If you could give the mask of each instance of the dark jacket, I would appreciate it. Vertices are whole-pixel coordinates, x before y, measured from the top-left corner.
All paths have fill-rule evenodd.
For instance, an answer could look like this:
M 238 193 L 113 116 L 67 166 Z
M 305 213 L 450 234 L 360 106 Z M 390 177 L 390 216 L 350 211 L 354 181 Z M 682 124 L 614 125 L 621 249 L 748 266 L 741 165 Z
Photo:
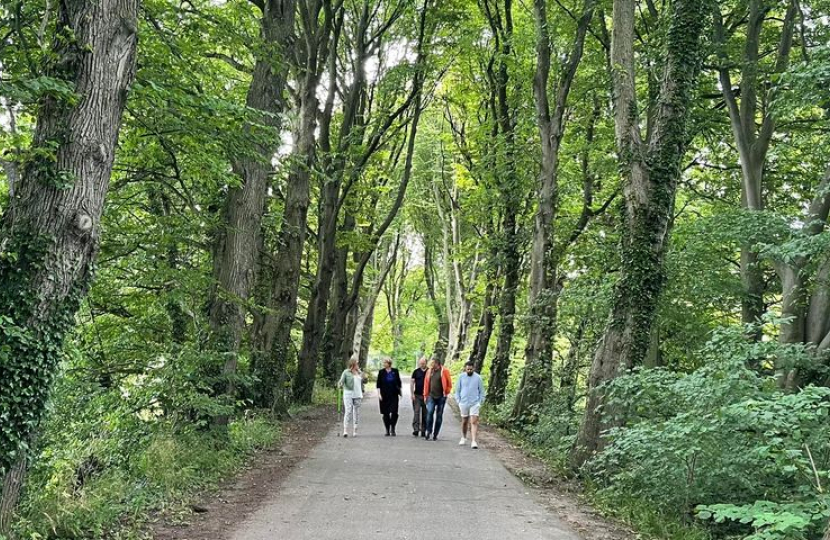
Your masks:
M 397 368 L 391 368 L 392 380 L 387 382 L 386 378 L 387 374 L 385 369 L 381 369 L 378 373 L 377 378 L 377 387 L 379 390 L 381 395 L 384 399 L 396 397 L 402 395 L 402 382 Z

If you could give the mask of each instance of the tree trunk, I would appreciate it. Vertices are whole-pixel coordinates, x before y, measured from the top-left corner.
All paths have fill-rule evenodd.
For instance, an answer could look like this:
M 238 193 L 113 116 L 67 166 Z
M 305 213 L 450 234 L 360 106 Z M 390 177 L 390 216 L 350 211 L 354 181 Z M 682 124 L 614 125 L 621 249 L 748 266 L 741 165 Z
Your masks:
M 372 319 L 377 299 L 392 269 L 398 262 L 398 251 L 400 247 L 400 232 L 396 238 L 392 251 L 387 253 L 378 274 L 375 278 L 375 282 L 372 287 L 367 293 L 364 300 L 357 313 L 352 343 L 352 351 L 358 352 L 362 357 L 362 351 L 364 340 L 364 333 L 368 330 L 371 334 L 371 328 L 368 322 Z
M 496 405 L 501 404 L 504 400 L 509 378 L 509 368 L 511 360 L 512 345 L 515 329 L 516 296 L 520 277 L 520 258 L 518 250 L 518 238 L 516 216 L 513 210 L 506 209 L 505 220 L 503 226 L 503 243 L 502 253 L 505 276 L 499 306 L 499 332 L 495 354 L 491 366 L 488 390 L 488 402 Z
M 373 329 L 375 309 L 375 305 L 373 303 L 368 313 L 362 334 L 359 351 L 359 363 L 361 370 L 365 370 L 368 360 L 368 356 L 371 343 Z
M 498 294 L 498 288 L 494 278 L 488 282 L 485 292 L 484 302 L 481 313 L 475 340 L 470 354 L 469 361 L 473 362 L 476 371 L 480 373 L 483 368 L 496 317 L 494 308 Z
M 577 334 L 574 340 L 572 340 L 569 350 L 560 372 L 560 380 L 559 389 L 565 395 L 567 410 L 573 412 L 576 399 L 576 391 L 580 365 L 579 366 L 580 353 L 589 319 L 587 316 L 582 319 L 577 329 Z
M 286 184 L 286 200 L 277 244 L 279 248 L 270 265 L 271 285 L 260 331 L 253 336 L 255 346 L 252 363 L 257 380 L 255 395 L 256 404 L 262 407 L 270 407 L 279 414 L 286 413 L 274 403 L 288 403 L 285 375 L 288 357 L 292 351 L 291 333 L 295 323 L 303 255 L 306 241 L 307 217 L 310 200 L 310 183 L 317 156 L 315 131 L 318 123 L 318 104 L 317 92 L 323 68 L 331 63 L 336 54 L 340 28 L 329 1 L 315 1 L 312 5 L 300 10 L 306 32 L 300 46 L 299 87 L 299 122 L 295 131 L 296 148 Z M 324 13 L 324 23 L 318 22 L 321 9 Z
M 508 96 L 510 77 L 509 68 L 513 54 L 512 43 L 513 33 L 512 0 L 504 0 L 503 9 L 485 6 L 485 14 L 493 34 L 498 36 L 493 61 L 496 69 L 488 68 L 491 95 L 490 99 L 494 124 L 494 134 L 503 138 L 495 148 L 503 148 L 503 155 L 497 170 L 499 174 L 498 189 L 503 204 L 502 233 L 500 240 L 501 257 L 505 278 L 499 305 L 499 333 L 495 355 L 490 370 L 491 375 L 488 392 L 488 401 L 494 404 L 501 404 L 504 399 L 509 377 L 509 370 L 515 326 L 516 296 L 520 278 L 520 263 L 518 225 L 518 214 L 521 198 L 515 163 L 515 135 L 514 114 Z
M 432 357 L 440 359 L 442 363 L 445 361 L 449 339 L 449 322 L 445 311 L 436 294 L 433 253 L 433 249 L 427 238 L 424 238 L 424 271 L 428 294 L 431 300 L 438 322 L 438 333 L 433 349 Z
M 294 383 L 294 397 L 300 403 L 311 403 L 318 358 L 325 325 L 325 319 L 335 266 L 336 248 L 335 240 L 336 232 L 336 208 L 340 182 L 329 181 L 324 183 L 322 204 L 321 223 L 318 233 L 318 242 L 319 250 L 317 275 L 312 290 L 307 314 L 303 327 L 303 338 L 298 360 L 298 367 Z
M 294 30 L 295 0 L 264 0 L 260 32 L 264 47 L 255 49 L 257 58 L 246 101 L 247 107 L 262 114 L 244 126 L 245 132 L 256 139 L 254 155 L 238 156 L 232 159 L 232 171 L 241 179 L 242 185 L 229 188 L 223 211 L 223 228 L 218 235 L 213 265 L 214 286 L 211 292 L 208 315 L 211 332 L 210 348 L 226 357 L 221 372 L 224 379 L 230 377 L 236 372 L 240 345 L 245 325 L 246 308 L 255 280 L 262 219 L 265 209 L 268 179 L 272 169 L 271 160 L 279 144 L 278 130 L 281 124 L 281 115 L 286 106 L 283 95 L 288 72 L 286 59 L 290 53 L 290 40 Z M 224 383 L 226 393 L 232 396 L 235 387 L 230 379 Z M 227 424 L 227 415 L 221 415 L 213 420 L 218 425 Z M 274 130 L 267 133 L 258 132 L 258 124 Z
M 81 1 L 61 3 L 57 15 L 57 36 L 51 52 L 53 60 L 46 73 L 71 85 L 78 100 L 62 100 L 46 96 L 39 103 L 36 127 L 31 148 L 44 156 L 26 165 L 15 187 L 16 194 L 0 221 L 0 312 L 3 316 L 0 346 L 0 412 L 4 423 L 0 433 L 0 481 L 3 490 L 0 502 L 0 533 L 6 532 L 20 492 L 30 448 L 45 408 L 50 384 L 61 357 L 64 337 L 74 324 L 74 316 L 89 287 L 101 229 L 100 222 L 111 173 L 122 114 L 135 71 L 137 0 L 110 0 L 98 2 Z
M 782 283 L 782 297 L 781 314 L 785 320 L 781 325 L 779 341 L 785 344 L 803 344 L 812 346 L 818 358 L 830 343 L 830 288 L 827 281 L 830 276 L 830 257 L 817 265 L 814 275 L 810 275 L 808 257 L 799 256 L 787 261 L 780 261 L 775 265 Z M 817 185 L 814 198 L 808 208 L 802 233 L 808 237 L 814 237 L 825 232 L 830 211 L 830 167 L 827 167 L 821 180 Z M 780 388 L 793 392 L 805 383 L 810 382 L 805 369 L 780 363 L 775 367 Z M 813 382 L 824 383 L 826 379 Z
M 558 175 L 559 153 L 564 133 L 564 115 L 571 87 L 583 54 L 585 37 L 594 11 L 595 0 L 586 0 L 577 28 L 573 46 L 556 89 L 557 93 L 554 108 L 551 114 L 548 87 L 551 58 L 551 49 L 545 0 L 534 0 L 537 37 L 537 65 L 533 88 L 542 146 L 542 161 L 537 191 L 539 203 L 535 219 L 531 260 L 530 301 L 531 306 L 525 368 L 512 413 L 513 421 L 533 421 L 536 416 L 536 409 L 544 400 L 552 388 L 553 339 L 556 331 L 557 307 L 559 288 L 558 267 L 564 248 L 557 249 L 554 226 L 558 210 Z
M 664 70 L 653 130 L 646 142 L 641 141 L 635 89 L 634 36 L 635 0 L 615 0 L 613 13 L 612 64 L 617 69 L 613 72 L 616 140 L 623 178 L 625 201 L 624 230 L 621 244 L 622 258 L 621 273 L 615 289 L 610 318 L 593 362 L 589 378 L 589 394 L 581 427 L 571 457 L 573 466 L 579 467 L 603 447 L 602 433 L 609 425 L 609 418 L 603 415 L 604 395 L 600 386 L 642 362 L 648 352 L 652 325 L 664 280 L 664 255 L 667 244 L 670 220 L 683 159 L 689 139 L 686 127 L 695 80 L 700 69 L 701 49 L 700 40 L 711 5 L 699 0 L 677 0 L 672 4 L 663 62 Z
M 749 0 L 747 7 L 747 22 L 746 37 L 741 66 L 740 100 L 733 89 L 726 46 L 727 37 L 720 6 L 715 7 L 715 40 L 722 65 L 718 69 L 719 81 L 726 104 L 742 170 L 741 206 L 753 212 L 764 210 L 763 189 L 763 178 L 767 154 L 775 127 L 774 109 L 765 106 L 759 107 L 758 94 L 767 83 L 759 80 L 760 42 L 763 27 L 769 8 L 763 0 Z M 744 294 L 742 301 L 742 323 L 747 324 L 758 324 L 766 309 L 764 300 L 765 280 L 758 253 L 748 244 L 741 247 L 740 271 Z M 796 14 L 798 10 L 796 1 L 790 1 L 782 27 L 774 70 L 778 73 L 784 72 L 788 65 L 793 39 Z M 752 334 L 756 340 L 761 338 L 760 328 Z M 761 123 L 756 122 L 760 115 Z
M 348 305 L 349 297 L 348 272 L 347 268 L 349 249 L 346 245 L 338 248 L 335 260 L 335 270 L 333 279 L 329 313 L 321 351 L 321 359 L 325 378 L 332 383 L 336 382 L 338 376 L 348 358 L 341 362 L 340 351 L 343 343 L 346 339 L 347 319 L 352 307 Z M 341 229 L 342 233 L 348 234 L 355 229 L 355 219 L 353 215 L 347 214 Z

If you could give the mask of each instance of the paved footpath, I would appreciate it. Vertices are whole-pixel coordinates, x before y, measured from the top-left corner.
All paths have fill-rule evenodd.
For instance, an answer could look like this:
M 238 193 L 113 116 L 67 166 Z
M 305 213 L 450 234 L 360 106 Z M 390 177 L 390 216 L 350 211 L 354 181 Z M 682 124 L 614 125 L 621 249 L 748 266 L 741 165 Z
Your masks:
M 459 446 L 460 424 L 449 405 L 445 408 L 444 421 L 438 441 L 426 441 L 411 435 L 412 413 L 408 382 L 405 378 L 397 437 L 385 437 L 375 391 L 369 392 L 361 407 L 361 424 L 356 438 L 341 438 L 342 424 L 332 419 L 333 428 L 326 437 L 257 511 L 230 533 L 230 540 L 361 540 L 365 539 L 474 540 L 580 540 L 578 536 L 536 502 L 527 489 L 484 448 L 473 450 L 468 446 Z

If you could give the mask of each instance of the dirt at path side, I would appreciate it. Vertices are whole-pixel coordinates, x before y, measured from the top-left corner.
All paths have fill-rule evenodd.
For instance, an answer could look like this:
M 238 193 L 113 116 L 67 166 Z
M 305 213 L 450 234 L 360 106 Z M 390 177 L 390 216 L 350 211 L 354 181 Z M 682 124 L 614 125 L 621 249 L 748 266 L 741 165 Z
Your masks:
M 576 483 L 556 477 L 542 460 L 530 455 L 510 442 L 494 428 L 481 424 L 478 437 L 479 442 L 499 459 L 508 470 L 532 488 L 545 506 L 559 519 L 566 523 L 585 540 L 632 540 L 640 537 L 636 533 L 623 525 L 601 515 L 579 497 L 580 488 Z
M 240 474 L 222 484 L 218 489 L 192 505 L 193 513 L 175 520 L 171 515 L 150 526 L 149 535 L 153 540 L 217 540 L 226 536 L 227 531 L 258 509 L 292 471 L 326 435 L 334 424 L 331 406 L 321 406 L 304 411 L 284 424 L 281 441 L 273 448 L 256 453 Z

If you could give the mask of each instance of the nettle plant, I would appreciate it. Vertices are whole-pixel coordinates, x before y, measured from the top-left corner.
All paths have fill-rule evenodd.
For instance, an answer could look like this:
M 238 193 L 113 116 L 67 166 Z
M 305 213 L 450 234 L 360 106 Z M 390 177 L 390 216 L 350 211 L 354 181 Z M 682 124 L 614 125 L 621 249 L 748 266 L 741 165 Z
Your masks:
M 717 332 L 701 353 L 705 360 L 704 367 L 687 374 L 661 369 L 640 369 L 609 384 L 608 410 L 617 413 L 616 427 L 607 433 L 608 446 L 587 465 L 606 495 L 650 501 L 668 514 L 704 522 L 715 535 L 760 540 L 820 538 L 830 512 L 830 499 L 824 491 L 830 474 L 830 388 L 809 386 L 791 394 L 779 390 L 772 375 L 760 375 L 757 366 L 769 365 L 783 356 L 796 363 L 810 359 L 811 351 L 802 345 L 782 345 L 776 342 L 756 342 L 746 339 L 745 329 L 737 328 Z

